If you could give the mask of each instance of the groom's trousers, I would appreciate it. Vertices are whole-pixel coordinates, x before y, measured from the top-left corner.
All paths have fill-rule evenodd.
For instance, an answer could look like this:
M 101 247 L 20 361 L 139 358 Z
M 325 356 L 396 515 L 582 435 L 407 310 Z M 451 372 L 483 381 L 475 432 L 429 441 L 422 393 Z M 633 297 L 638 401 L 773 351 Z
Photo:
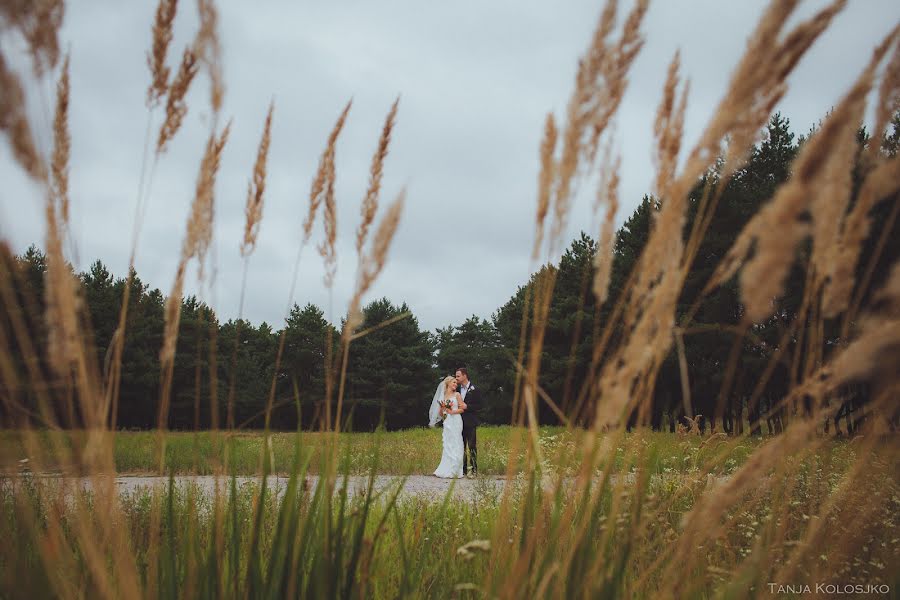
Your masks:
M 473 474 L 477 474 L 477 426 L 473 425 L 467 427 L 464 421 L 462 432 L 464 446 L 464 450 L 467 450 L 468 460 L 464 452 L 463 463 L 463 472 L 465 476 L 470 469 Z M 469 463 L 471 466 L 469 469 Z

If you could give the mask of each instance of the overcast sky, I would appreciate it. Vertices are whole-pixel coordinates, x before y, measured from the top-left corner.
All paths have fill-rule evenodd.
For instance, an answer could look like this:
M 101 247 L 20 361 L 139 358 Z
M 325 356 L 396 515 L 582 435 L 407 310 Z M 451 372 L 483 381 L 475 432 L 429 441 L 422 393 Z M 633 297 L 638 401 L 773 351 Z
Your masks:
M 572 87 L 577 60 L 585 48 L 602 7 L 600 0 L 456 2 L 386 1 L 322 2 L 219 2 L 227 90 L 223 115 L 235 118 L 218 177 L 214 251 L 215 280 L 199 287 L 193 269 L 186 289 L 213 305 L 222 320 L 237 317 L 242 265 L 239 253 L 246 189 L 268 103 L 274 96 L 276 106 L 264 213 L 257 250 L 251 258 L 244 317 L 280 326 L 283 318 L 311 180 L 326 139 L 342 106 L 352 97 L 353 107 L 337 149 L 338 271 L 331 299 L 323 286 L 321 260 L 313 248 L 321 237 L 321 222 L 303 256 L 295 302 L 319 304 L 333 322 L 339 322 L 352 292 L 356 262 L 353 240 L 370 161 L 386 113 L 396 96 L 401 96 L 398 120 L 385 170 L 382 208 L 406 185 L 407 205 L 386 269 L 366 299 L 386 296 L 396 303 L 407 302 L 425 329 L 460 323 L 471 315 L 489 317 L 529 276 L 540 134 L 547 111 L 561 115 Z M 98 257 L 119 277 L 126 273 L 147 113 L 144 102 L 149 77 L 145 59 L 156 2 L 82 0 L 69 2 L 61 41 L 71 49 L 71 186 L 75 268 L 83 271 Z M 643 26 L 648 41 L 633 67 L 630 84 L 615 123 L 615 147 L 622 155 L 621 223 L 652 185 L 652 122 L 667 66 L 675 50 L 682 50 L 682 72 L 691 82 L 686 125 L 686 146 L 691 145 L 723 93 L 730 74 L 765 3 L 752 1 L 656 0 Z M 803 133 L 834 105 L 866 62 L 875 43 L 900 21 L 900 3 L 884 0 L 853 0 L 795 71 L 780 110 Z M 142 280 L 169 293 L 209 124 L 207 81 L 202 75 L 190 94 L 186 123 L 157 167 L 138 251 L 137 270 Z M 41 194 L 12 162 L 6 141 L 0 145 L 0 234 L 19 252 L 44 238 Z M 52 82 L 28 85 L 32 118 L 42 148 L 50 148 Z M 173 67 L 198 26 L 194 2 L 181 0 L 170 58 Z M 576 202 L 569 235 L 583 229 L 596 236 L 589 193 Z M 29 68 L 16 41 L 6 38 L 3 49 L 22 73 Z M 804 18 L 825 4 L 808 0 L 796 16 Z

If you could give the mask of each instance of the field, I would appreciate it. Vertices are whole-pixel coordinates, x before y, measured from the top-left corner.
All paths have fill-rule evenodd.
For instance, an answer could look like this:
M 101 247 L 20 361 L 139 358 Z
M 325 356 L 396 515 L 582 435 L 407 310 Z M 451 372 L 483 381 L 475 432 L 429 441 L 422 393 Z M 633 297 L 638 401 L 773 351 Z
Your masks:
M 188 474 L 203 475 L 216 474 L 255 475 L 261 472 L 264 447 L 271 447 L 271 473 L 291 474 L 296 444 L 300 444 L 302 460 L 309 462 L 309 473 L 317 473 L 321 460 L 321 452 L 326 446 L 325 433 L 270 433 L 268 446 L 263 432 L 165 432 L 165 462 L 161 472 L 154 454 L 159 441 L 155 432 L 103 432 L 100 437 L 114 440 L 113 453 L 115 472 L 119 474 Z M 420 428 L 395 432 L 365 433 L 341 433 L 338 439 L 337 452 L 344 470 L 352 474 L 367 474 L 377 452 L 379 473 L 397 475 L 430 474 L 440 461 L 441 429 Z M 761 442 L 755 438 L 705 437 L 652 432 L 628 434 L 623 444 L 640 439 L 656 459 L 648 466 L 656 473 L 675 473 L 708 472 L 718 475 L 729 474 L 739 467 Z M 528 435 L 524 429 L 505 426 L 483 426 L 478 429 L 479 467 L 483 475 L 502 476 L 506 474 L 513 445 L 523 448 Z M 82 454 L 88 435 L 84 432 L 41 432 L 31 434 L 40 446 L 67 448 L 62 452 L 49 454 L 36 469 L 42 472 L 73 473 L 82 462 Z M 539 442 L 547 464 L 562 465 L 565 474 L 576 474 L 587 432 L 573 432 L 561 427 L 541 427 Z M 26 433 L 14 430 L 0 431 L 0 472 L 11 474 L 32 470 L 24 444 Z M 845 441 L 827 444 L 826 450 L 848 465 L 854 453 Z M 624 464 L 624 446 L 616 452 L 615 471 L 621 471 Z M 524 471 L 524 461 L 514 461 L 514 472 Z M 70 453 L 72 461 L 67 464 L 58 461 Z

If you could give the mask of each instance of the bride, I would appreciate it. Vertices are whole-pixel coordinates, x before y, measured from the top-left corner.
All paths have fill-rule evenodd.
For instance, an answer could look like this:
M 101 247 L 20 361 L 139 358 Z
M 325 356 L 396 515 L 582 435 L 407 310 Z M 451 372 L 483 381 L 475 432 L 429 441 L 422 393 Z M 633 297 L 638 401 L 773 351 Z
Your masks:
M 464 449 L 462 435 L 462 420 L 461 413 L 465 411 L 466 406 L 457 390 L 457 382 L 453 376 L 448 376 L 438 386 L 429 411 L 429 426 L 433 428 L 440 417 L 444 415 L 443 432 L 443 447 L 441 461 L 433 475 L 443 478 L 463 478 L 463 469 Z

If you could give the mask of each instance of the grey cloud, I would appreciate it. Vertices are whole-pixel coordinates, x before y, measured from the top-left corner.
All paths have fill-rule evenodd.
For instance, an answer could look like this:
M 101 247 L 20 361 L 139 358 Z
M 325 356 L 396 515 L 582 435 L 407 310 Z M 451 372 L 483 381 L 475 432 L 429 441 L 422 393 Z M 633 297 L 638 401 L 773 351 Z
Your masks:
M 337 323 L 352 292 L 356 258 L 352 241 L 371 156 L 390 102 L 403 95 L 382 190 L 382 207 L 407 186 L 406 210 L 387 267 L 367 298 L 386 297 L 407 302 L 427 329 L 460 322 L 474 313 L 487 318 L 529 276 L 539 141 L 547 111 L 563 116 L 578 59 L 589 39 L 603 3 L 585 0 L 563 4 L 539 1 L 428 4 L 399 0 L 385 3 L 220 3 L 227 92 L 224 117 L 234 117 L 231 139 L 224 153 L 217 189 L 215 281 L 202 287 L 190 281 L 187 291 L 202 294 L 225 319 L 237 316 L 243 262 L 239 254 L 246 186 L 269 99 L 276 102 L 265 211 L 257 252 L 251 257 L 244 316 L 278 326 L 283 319 L 310 183 L 326 139 L 342 106 L 352 97 L 354 105 L 338 147 L 339 271 L 331 296 L 322 286 L 322 266 L 314 247 L 321 237 L 321 222 L 302 257 L 296 302 L 316 302 Z M 144 98 L 148 77 L 145 59 L 154 4 L 80 1 L 70 3 L 62 39 L 72 47 L 72 186 L 74 227 L 81 269 L 98 257 L 123 276 L 127 262 L 146 117 Z M 694 142 L 719 99 L 763 2 L 652 2 L 646 23 L 647 43 L 637 61 L 615 127 L 615 149 L 622 154 L 621 223 L 652 183 L 652 121 L 669 61 L 677 48 L 682 52 L 682 73 L 691 81 L 685 148 Z M 146 283 L 169 291 L 210 120 L 206 77 L 202 74 L 189 98 L 190 112 L 182 130 L 156 168 L 140 242 L 137 269 Z M 798 69 L 780 109 L 803 132 L 836 102 L 869 57 L 872 45 L 900 18 L 900 7 L 886 1 L 851 3 Z M 41 195 L 13 165 L 6 147 L 0 144 L 1 233 L 19 251 L 43 238 Z M 568 234 L 595 229 L 592 178 L 582 184 L 572 212 Z M 181 3 L 169 62 L 176 63 L 198 24 L 192 3 Z M 806 18 L 826 3 L 819 0 L 802 4 L 798 18 Z M 38 87 L 31 85 L 33 113 L 41 114 Z M 49 128 L 37 128 L 44 146 L 49 146 Z

